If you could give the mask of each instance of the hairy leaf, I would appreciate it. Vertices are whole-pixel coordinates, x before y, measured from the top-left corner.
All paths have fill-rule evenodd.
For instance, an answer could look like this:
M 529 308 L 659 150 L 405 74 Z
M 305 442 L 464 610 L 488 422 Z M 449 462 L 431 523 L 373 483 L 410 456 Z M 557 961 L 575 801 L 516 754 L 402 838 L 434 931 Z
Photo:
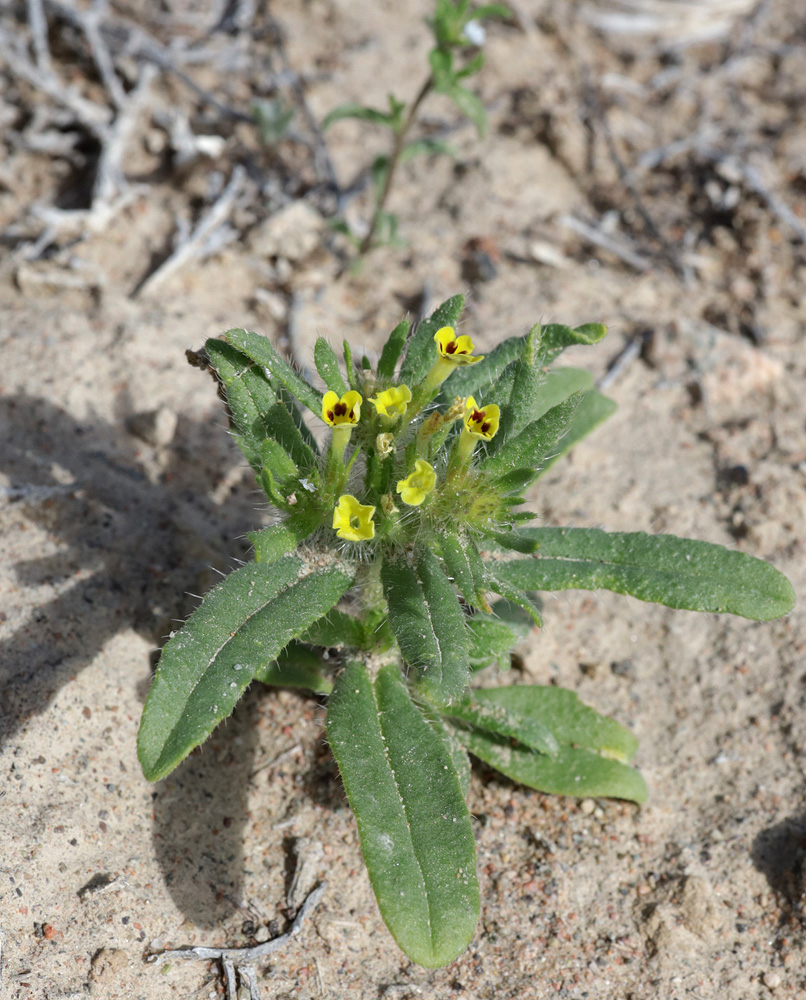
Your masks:
M 409 332 L 410 324 L 408 319 L 403 319 L 392 331 L 382 350 L 377 368 L 378 378 L 391 380 L 394 376 L 395 368 L 403 350 Z
M 301 559 L 287 557 L 269 564 L 252 563 L 234 572 L 209 593 L 182 629 L 165 645 L 143 713 L 138 736 L 138 754 L 146 778 L 155 781 L 167 775 L 191 750 L 205 740 L 220 721 L 228 716 L 257 670 L 274 660 L 285 646 L 335 604 L 352 583 L 352 574 L 344 567 L 334 567 L 305 575 Z
M 468 810 L 446 742 L 412 702 L 396 665 L 382 666 L 373 682 L 363 664 L 350 662 L 338 678 L 328 706 L 327 734 L 351 806 L 356 816 L 362 852 L 382 915 L 397 944 L 414 962 L 429 968 L 444 966 L 460 955 L 472 938 L 479 911 L 479 894 L 475 868 L 475 846 Z
M 614 720 L 600 714 L 580 701 L 575 692 L 554 686 L 514 685 L 506 687 L 474 690 L 473 695 L 478 702 L 501 707 L 549 727 L 560 743 L 597 752 L 604 756 L 627 763 L 633 759 L 639 744 L 631 732 Z
M 309 690 L 322 694 L 329 694 L 333 689 L 333 680 L 324 670 L 321 658 L 311 649 L 297 641 L 292 641 L 279 655 L 275 661 L 256 671 L 254 679 L 269 686 L 299 688 Z
M 555 757 L 538 753 L 527 747 L 512 744 L 504 738 L 482 731 L 456 728 L 457 736 L 468 751 L 514 781 L 546 793 L 580 796 L 597 796 L 619 798 L 641 803 L 645 802 L 648 796 L 646 785 L 640 773 L 624 764 L 585 749 L 563 746 Z
M 271 563 L 292 552 L 295 547 L 309 536 L 320 525 L 321 517 L 314 511 L 307 511 L 304 515 L 294 516 L 262 530 L 248 533 L 248 537 L 255 550 L 255 563 Z
M 536 363 L 543 366 L 550 365 L 566 348 L 579 345 L 592 345 L 601 341 L 607 333 L 607 327 L 601 324 L 589 323 L 573 328 L 558 324 L 550 324 L 543 327 L 540 344 L 536 358 Z
M 387 557 L 382 567 L 381 577 L 389 611 L 389 623 L 404 657 L 413 669 L 418 686 L 438 707 L 448 704 L 462 696 L 469 678 L 468 641 L 464 617 L 450 582 L 446 578 L 434 554 L 425 548 L 419 555 L 416 565 L 411 565 L 405 557 Z
M 475 729 L 479 729 L 513 739 L 541 753 L 556 756 L 560 749 L 560 745 L 549 725 L 542 719 L 523 714 L 516 707 L 493 701 L 487 703 L 469 696 L 448 710 L 443 710 L 443 714 L 471 725 Z
M 536 478 L 541 476 L 561 457 L 569 452 L 572 448 L 613 414 L 617 408 L 617 403 L 593 389 L 585 393 L 556 449 L 542 463 Z
M 301 377 L 277 352 L 267 337 L 240 329 L 232 329 L 223 334 L 223 339 L 264 368 L 270 378 L 278 380 L 288 391 L 294 397 L 321 419 L 322 405 L 322 394 Z
M 328 389 L 334 391 L 341 397 L 347 390 L 339 365 L 337 357 L 332 348 L 325 338 L 320 336 L 317 340 L 314 349 L 314 360 L 317 371 Z M 318 415 L 321 416 L 321 410 Z
M 474 541 L 466 534 L 455 534 L 446 531 L 439 536 L 439 551 L 444 563 L 446 574 L 454 582 L 469 605 L 490 610 L 484 595 L 485 585 L 484 567 Z
M 236 441 L 256 473 L 260 474 L 263 465 L 261 452 L 264 440 L 269 437 L 278 442 L 301 467 L 308 469 L 315 463 L 315 451 L 300 433 L 291 413 L 278 397 L 262 369 L 244 354 L 220 340 L 210 338 L 205 345 L 205 350 L 222 386 L 232 417 Z
M 367 629 L 364 623 L 351 614 L 334 608 L 325 616 L 310 627 L 300 638 L 304 642 L 323 647 L 334 647 L 345 646 L 359 649 L 370 648 L 373 644 L 373 637 L 367 634 Z
M 495 402 L 502 405 L 490 390 L 494 383 L 499 379 L 506 368 L 519 357 L 523 349 L 524 337 L 511 337 L 495 347 L 479 362 L 473 365 L 458 367 L 444 383 L 442 394 L 443 399 L 450 400 L 457 396 L 465 397 L 469 395 L 479 396 L 484 401 Z
M 525 590 L 606 589 L 680 609 L 734 614 L 762 621 L 774 619 L 788 613 L 795 604 L 795 594 L 788 579 L 768 563 L 743 553 L 705 542 L 679 538 L 671 535 L 651 535 L 644 533 L 610 533 L 597 529 L 545 528 L 520 529 L 521 537 L 532 540 L 536 555 L 530 558 L 494 562 L 491 569 L 497 577 Z
M 581 401 L 581 394 L 575 393 L 562 403 L 554 407 L 537 420 L 527 426 L 520 434 L 506 442 L 500 450 L 482 462 L 481 466 L 485 472 L 500 476 L 522 469 L 533 470 L 533 479 L 544 461 L 552 456 L 563 436 L 567 431 L 573 416 Z
M 457 295 L 443 302 L 428 318 L 421 321 L 408 343 L 406 354 L 400 374 L 400 381 L 411 387 L 422 381 L 436 360 L 437 353 L 433 338 L 438 330 L 446 326 L 456 327 L 464 307 L 464 295 Z

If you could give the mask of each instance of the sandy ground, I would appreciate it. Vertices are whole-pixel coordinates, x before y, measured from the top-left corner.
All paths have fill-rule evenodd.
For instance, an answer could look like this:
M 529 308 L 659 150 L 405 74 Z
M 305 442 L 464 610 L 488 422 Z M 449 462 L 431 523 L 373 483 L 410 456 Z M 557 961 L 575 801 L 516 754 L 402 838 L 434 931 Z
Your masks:
M 477 767 L 469 795 L 478 848 L 483 914 L 470 949 L 449 968 L 431 973 L 407 962 L 384 929 L 363 868 L 354 824 L 322 735 L 323 706 L 317 698 L 254 688 L 210 743 L 154 788 L 141 777 L 134 750 L 139 716 L 160 641 L 213 581 L 249 551 L 243 535 L 267 516 L 231 440 L 213 382 L 186 364 L 184 352 L 231 325 L 261 329 L 305 365 L 317 334 L 372 350 L 397 319 L 463 289 L 470 299 L 463 329 L 485 348 L 542 320 L 607 322 L 612 332 L 599 348 L 568 357 L 601 375 L 628 348 L 606 391 L 619 402 L 618 415 L 543 479 L 533 501 L 546 523 L 663 531 L 716 541 L 773 561 L 803 594 L 806 523 L 806 363 L 802 351 L 806 154 L 802 96 L 806 21 L 795 0 L 738 9 L 720 40 L 671 50 L 648 38 L 597 36 L 583 20 L 587 8 L 522 1 L 519 22 L 491 27 L 479 88 L 492 117 L 482 141 L 438 98 L 425 107 L 424 129 L 446 133 L 456 157 L 411 161 L 392 200 L 407 245 L 377 250 L 356 270 L 322 218 L 336 207 L 299 96 L 316 122 L 341 101 L 412 95 L 425 70 L 427 4 L 293 2 L 273 11 L 285 33 L 284 58 L 263 8 L 212 33 L 209 10 L 188 3 L 114 4 L 111 16 L 133 20 L 165 45 L 182 38 L 208 53 L 184 71 L 225 106 L 247 112 L 251 98 L 281 96 L 296 108 L 292 137 L 267 150 L 247 122 L 234 120 L 167 72 L 155 71 L 121 158 L 129 197 L 108 219 L 64 214 L 87 209 L 100 142 L 54 97 L 9 68 L 8 38 L 28 39 L 24 3 L 2 14 L 0 344 L 1 717 L 0 920 L 2 996 L 11 998 L 155 998 L 224 995 L 218 968 L 206 961 L 150 965 L 148 955 L 181 944 L 244 945 L 281 933 L 300 894 L 326 875 L 327 893 L 300 936 L 260 967 L 259 995 L 264 998 L 417 997 L 749 1000 L 804 997 L 806 619 L 802 609 L 770 625 L 669 611 L 610 594 L 546 596 L 546 626 L 527 641 L 511 678 L 562 684 L 635 730 L 651 798 L 647 807 L 542 796 Z M 79 33 L 48 11 L 53 70 L 96 108 L 113 107 Z M 238 163 L 246 170 L 207 258 L 190 260 L 155 286 L 147 281 L 220 196 Z M 339 123 L 326 137 L 334 174 L 346 190 L 384 141 L 363 124 Z M 146 63 L 124 54 L 116 62 L 128 93 Z M 570 216 L 617 243 L 616 254 L 580 235 Z M 360 224 L 368 208 L 367 191 L 345 201 L 347 217 Z M 213 141 L 182 147 L 180 124 Z M 300 861 L 305 862 L 294 900 L 287 897 Z

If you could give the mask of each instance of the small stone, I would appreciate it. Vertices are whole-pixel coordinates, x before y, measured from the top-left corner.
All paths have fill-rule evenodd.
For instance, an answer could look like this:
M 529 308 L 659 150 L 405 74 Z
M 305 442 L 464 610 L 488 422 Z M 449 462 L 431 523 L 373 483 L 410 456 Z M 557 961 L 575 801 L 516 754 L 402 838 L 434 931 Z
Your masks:
M 769 990 L 774 990 L 780 986 L 782 981 L 780 975 L 775 972 L 765 972 L 762 978 L 764 984 Z
M 535 262 L 558 269 L 563 269 L 568 267 L 569 263 L 568 259 L 561 249 L 550 243 L 536 240 L 530 243 L 528 250 L 530 256 Z
M 175 434 L 178 421 L 176 413 L 167 407 L 163 406 L 155 410 L 134 414 L 129 417 L 126 422 L 127 429 L 133 434 L 154 447 L 164 447 L 170 444 Z
M 591 799 L 584 799 L 580 805 L 580 809 L 584 814 L 589 815 L 593 813 L 596 807 L 595 802 Z

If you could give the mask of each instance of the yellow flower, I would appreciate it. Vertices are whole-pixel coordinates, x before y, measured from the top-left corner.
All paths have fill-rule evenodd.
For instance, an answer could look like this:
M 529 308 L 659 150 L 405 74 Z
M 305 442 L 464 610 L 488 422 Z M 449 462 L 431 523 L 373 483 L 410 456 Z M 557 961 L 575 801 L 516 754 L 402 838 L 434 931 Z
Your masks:
M 378 393 L 376 397 L 368 399 L 375 405 L 378 414 L 385 417 L 395 418 L 405 413 L 408 404 L 412 397 L 411 390 L 405 385 L 395 386 Z
M 499 430 L 500 410 L 497 404 L 489 404 L 482 408 L 476 402 L 473 396 L 469 396 L 466 401 L 466 407 L 464 421 L 465 430 L 475 437 L 485 441 L 490 441 Z
M 449 327 L 444 327 L 437 331 L 434 337 L 438 349 L 439 357 L 451 362 L 456 365 L 467 365 L 477 363 L 483 359 L 483 355 L 473 356 L 474 345 L 472 339 L 466 335 L 457 337 L 453 328 Z
M 376 507 L 362 504 L 353 496 L 348 494 L 340 497 L 339 502 L 334 510 L 332 527 L 336 530 L 337 536 L 349 541 L 359 541 L 371 539 L 375 536 L 375 526 L 373 518 Z
M 356 390 L 347 391 L 340 399 L 336 392 L 330 390 L 323 396 L 322 413 L 322 419 L 332 427 L 357 424 L 359 419 L 362 397 Z
M 415 470 L 405 479 L 398 481 L 396 489 L 404 503 L 413 506 L 417 506 L 421 504 L 429 493 L 434 489 L 436 482 L 436 474 L 432 466 L 427 462 L 418 458 L 415 463 Z

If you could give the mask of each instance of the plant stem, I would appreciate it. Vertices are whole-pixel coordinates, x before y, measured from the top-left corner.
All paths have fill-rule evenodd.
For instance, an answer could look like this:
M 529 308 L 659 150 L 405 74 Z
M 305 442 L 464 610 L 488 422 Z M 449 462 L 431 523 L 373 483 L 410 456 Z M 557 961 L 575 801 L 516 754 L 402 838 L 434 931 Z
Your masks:
M 369 230 L 360 245 L 359 252 L 363 254 L 369 251 L 372 247 L 379 223 L 391 190 L 394 176 L 403 151 L 406 137 L 414 121 L 422 103 L 433 87 L 433 76 L 429 75 L 422 86 L 410 109 L 402 126 L 395 134 L 394 142 L 384 183 L 381 193 L 377 200 Z

